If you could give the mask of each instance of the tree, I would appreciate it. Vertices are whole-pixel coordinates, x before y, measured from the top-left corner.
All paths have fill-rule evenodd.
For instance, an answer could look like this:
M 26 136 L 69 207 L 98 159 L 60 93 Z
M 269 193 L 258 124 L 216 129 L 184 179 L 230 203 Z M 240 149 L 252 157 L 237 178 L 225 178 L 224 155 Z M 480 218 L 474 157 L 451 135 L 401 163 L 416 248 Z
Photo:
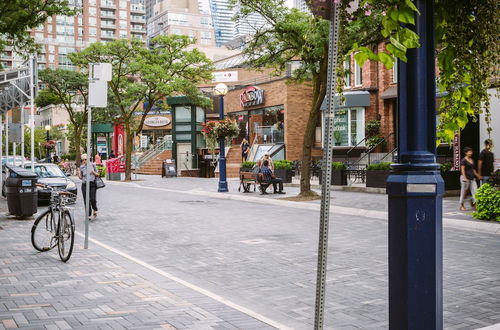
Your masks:
M 190 96 L 192 100 L 203 104 L 204 100 L 200 91 L 196 88 L 196 84 L 210 77 L 210 73 L 212 69 L 211 61 L 203 54 L 196 49 L 188 51 L 186 47 L 193 43 L 187 36 L 173 36 L 158 36 L 151 41 L 151 49 L 145 48 L 139 40 L 117 40 L 106 44 L 94 43 L 80 53 L 73 53 L 69 55 L 73 63 L 81 67 L 86 66 L 90 63 L 97 63 L 104 62 L 111 63 L 113 67 L 112 80 L 108 83 L 109 91 L 119 112 L 117 120 L 123 124 L 126 135 L 125 153 L 126 171 L 125 180 L 131 180 L 131 161 L 134 132 L 139 132 L 142 128 L 145 118 L 156 102 L 172 95 L 185 95 Z M 134 114 L 144 103 L 148 103 L 142 111 L 141 119 L 137 121 Z
M 70 8 L 68 0 L 7 0 L 0 3 L 0 51 L 7 45 L 15 47 L 17 49 L 32 51 L 36 49 L 34 42 L 30 35 L 30 30 L 44 23 L 49 16 L 56 15 L 72 15 L 76 12 Z
M 273 69 L 276 74 L 280 74 L 285 71 L 289 62 L 293 60 L 301 60 L 302 66 L 293 73 L 292 82 L 299 82 L 310 81 L 313 91 L 312 103 L 304 135 L 302 155 L 300 192 L 301 196 L 315 195 L 310 186 L 310 164 L 312 148 L 314 144 L 316 124 L 320 116 L 320 106 L 326 94 L 327 82 L 329 25 L 326 20 L 292 9 L 287 8 L 282 0 L 263 0 L 259 1 L 247 0 L 233 0 L 233 5 L 238 5 L 240 13 L 236 18 L 241 19 L 258 12 L 266 21 L 267 25 L 258 30 L 253 38 L 247 45 L 244 52 L 249 57 L 248 64 L 256 69 L 265 67 Z
M 42 107 L 50 104 L 59 105 L 63 105 L 69 116 L 70 123 L 73 127 L 70 138 L 73 144 L 76 155 L 76 165 L 79 166 L 80 161 L 82 134 L 83 130 L 87 123 L 88 105 L 88 82 L 87 75 L 83 72 L 79 72 L 61 69 L 46 69 L 39 72 L 39 79 L 48 86 L 40 92 L 35 101 L 38 107 Z

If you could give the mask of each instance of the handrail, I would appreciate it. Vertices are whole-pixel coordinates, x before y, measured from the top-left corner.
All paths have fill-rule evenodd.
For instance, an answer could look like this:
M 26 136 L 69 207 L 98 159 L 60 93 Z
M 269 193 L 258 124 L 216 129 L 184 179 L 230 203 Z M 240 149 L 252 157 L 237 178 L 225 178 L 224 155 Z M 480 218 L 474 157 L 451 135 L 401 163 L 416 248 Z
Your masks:
M 350 152 L 354 150 L 356 148 L 363 142 L 369 138 L 369 136 L 366 136 L 354 146 L 352 147 L 346 152 L 347 162 L 348 164 L 350 161 Z
M 166 139 L 158 143 L 153 147 L 149 149 L 140 156 L 138 158 L 136 162 L 135 167 L 136 169 L 141 167 L 142 165 L 162 152 L 166 150 L 168 150 L 172 148 L 172 141 L 170 140 L 166 140 Z
M 352 166 L 359 166 L 359 164 L 364 158 L 368 157 L 368 164 L 370 164 L 370 153 L 378 146 L 382 143 L 386 141 L 392 136 L 394 135 L 394 132 L 391 132 L 391 133 L 384 137 L 378 142 L 366 151 L 364 155 L 355 162 Z

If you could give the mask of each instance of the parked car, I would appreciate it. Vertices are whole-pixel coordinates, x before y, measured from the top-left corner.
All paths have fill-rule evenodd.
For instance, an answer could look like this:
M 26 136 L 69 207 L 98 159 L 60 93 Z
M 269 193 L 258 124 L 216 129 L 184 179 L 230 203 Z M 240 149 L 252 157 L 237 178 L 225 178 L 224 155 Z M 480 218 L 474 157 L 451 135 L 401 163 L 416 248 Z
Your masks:
M 38 183 L 45 184 L 49 186 L 59 188 L 77 195 L 77 187 L 75 182 L 65 175 L 63 171 L 55 164 L 51 163 L 36 163 L 34 172 L 37 174 L 38 179 Z M 51 193 L 50 189 L 44 188 L 38 188 L 38 204 L 48 204 L 50 200 Z M 31 163 L 26 163 L 25 168 L 32 170 Z
M 67 177 L 63 172 L 56 164 L 48 163 L 36 163 L 34 172 L 37 174 L 38 182 L 49 186 L 58 188 L 72 193 L 77 195 L 77 187 L 74 181 Z M 38 205 L 47 205 L 50 200 L 51 193 L 50 189 L 44 188 L 38 188 Z M 4 165 L 3 178 L 2 195 L 5 196 L 5 180 L 8 176 L 8 170 Z M 32 170 L 31 163 L 26 163 L 24 167 L 30 170 Z
M 2 156 L 2 165 L 5 165 L 6 163 L 9 165 L 13 165 L 21 166 L 23 161 L 23 158 L 25 163 L 28 162 L 26 158 L 25 158 L 21 156 L 14 156 L 8 156 L 8 160 L 7 161 L 7 156 Z M 15 160 L 15 164 L 14 165 L 14 160 Z

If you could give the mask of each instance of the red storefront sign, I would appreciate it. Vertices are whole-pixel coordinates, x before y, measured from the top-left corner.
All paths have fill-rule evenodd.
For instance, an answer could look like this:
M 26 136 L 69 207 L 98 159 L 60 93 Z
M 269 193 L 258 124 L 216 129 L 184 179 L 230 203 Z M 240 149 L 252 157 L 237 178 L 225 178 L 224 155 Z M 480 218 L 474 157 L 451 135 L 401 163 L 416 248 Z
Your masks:
M 259 87 L 254 86 L 250 86 L 246 88 L 245 88 L 241 94 L 240 95 L 240 106 L 243 107 L 247 107 L 252 106 L 259 105 L 264 103 L 264 90 L 259 88 Z

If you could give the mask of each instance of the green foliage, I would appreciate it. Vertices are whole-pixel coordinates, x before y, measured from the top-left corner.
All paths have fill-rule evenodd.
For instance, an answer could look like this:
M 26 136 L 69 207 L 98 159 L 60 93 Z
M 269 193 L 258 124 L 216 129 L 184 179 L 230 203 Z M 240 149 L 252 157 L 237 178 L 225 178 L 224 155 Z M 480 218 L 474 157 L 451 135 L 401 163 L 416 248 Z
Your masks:
M 34 51 L 38 48 L 30 34 L 30 30 L 44 23 L 48 17 L 55 15 L 74 15 L 75 11 L 71 9 L 67 0 L 3 0 L 0 5 L 0 52 L 6 46 L 11 46 L 22 54 L 26 54 Z
M 366 135 L 371 136 L 378 134 L 380 130 L 381 124 L 379 120 L 371 120 L 367 122 L 365 126 Z
M 367 166 L 367 170 L 376 171 L 386 171 L 391 170 L 391 166 L 390 168 L 391 162 L 381 162 L 379 163 L 370 164 Z
M 58 96 L 51 90 L 47 88 L 39 91 L 37 97 L 36 95 L 35 104 L 39 107 L 45 107 L 49 105 L 56 105 L 61 103 L 61 102 Z
M 332 169 L 335 170 L 343 170 L 347 169 L 347 167 L 344 163 L 340 162 L 332 162 Z
M 98 172 L 100 177 L 106 177 L 106 167 L 103 165 L 96 165 L 97 172 Z
M 500 188 L 500 171 L 498 168 L 491 176 L 486 182 L 493 186 L 497 188 Z
M 453 163 L 444 163 L 440 165 L 440 170 L 441 172 L 445 172 L 450 171 L 453 165 L 451 164 Z
M 487 183 L 481 186 L 476 192 L 475 196 L 474 196 L 476 204 L 476 211 L 472 214 L 476 219 L 485 220 L 491 220 L 500 221 L 500 190 L 491 185 Z
M 293 165 L 293 162 L 288 160 L 275 160 L 277 161 L 273 161 L 274 169 L 280 169 L 291 170 Z
M 66 159 L 70 161 L 75 161 L 76 159 L 76 153 L 72 152 L 65 154 L 63 154 L 60 156 L 61 160 Z
M 253 161 L 244 161 L 243 163 L 242 161 L 241 167 L 244 168 L 251 168 L 257 163 Z

